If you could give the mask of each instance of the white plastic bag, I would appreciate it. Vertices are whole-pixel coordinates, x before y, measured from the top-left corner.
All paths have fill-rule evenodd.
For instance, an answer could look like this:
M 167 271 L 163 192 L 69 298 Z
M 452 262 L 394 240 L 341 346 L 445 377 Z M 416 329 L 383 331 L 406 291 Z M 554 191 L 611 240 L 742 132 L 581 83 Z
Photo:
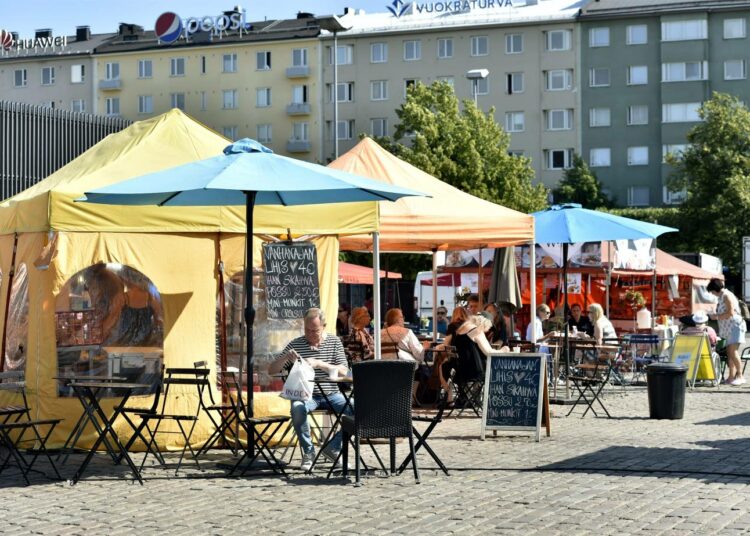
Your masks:
M 303 359 L 298 359 L 293 365 L 285 382 L 280 396 L 285 399 L 305 402 L 312 399 L 313 387 L 313 382 L 315 375 L 315 370 Z

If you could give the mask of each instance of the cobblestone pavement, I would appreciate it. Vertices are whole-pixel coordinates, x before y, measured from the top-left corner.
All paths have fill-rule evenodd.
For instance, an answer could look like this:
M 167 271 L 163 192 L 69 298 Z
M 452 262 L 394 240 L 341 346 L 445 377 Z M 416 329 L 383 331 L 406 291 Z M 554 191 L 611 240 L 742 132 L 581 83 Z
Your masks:
M 613 419 L 565 416 L 568 406 L 552 406 L 552 436 L 536 443 L 527 436 L 505 434 L 478 441 L 479 419 L 468 418 L 451 419 L 438 426 L 430 443 L 452 471 L 449 478 L 440 473 L 426 453 L 419 452 L 423 483 L 416 485 L 411 473 L 389 478 L 372 473 L 359 489 L 341 479 L 326 480 L 323 474 L 308 477 L 294 470 L 288 481 L 272 476 L 253 478 L 225 478 L 215 464 L 207 463 L 202 473 L 188 463 L 179 476 L 155 465 L 146 469 L 144 487 L 130 482 L 124 469 L 115 467 L 101 454 L 90 473 L 76 486 L 50 481 L 37 473 L 27 487 L 8 470 L 0 476 L 1 532 L 11 534 L 222 534 L 237 530 L 261 533 L 327 534 L 331 533 L 552 534 L 633 534 L 746 533 L 750 528 L 750 468 L 747 463 L 750 450 L 750 387 L 699 388 L 687 394 L 685 419 L 674 421 L 649 420 L 647 395 L 643 387 L 610 388 L 604 397 Z M 69 477 L 78 456 L 62 470 Z M 211 459 L 227 457 L 228 453 L 214 452 Z M 403 442 L 397 446 L 401 458 L 407 446 Z

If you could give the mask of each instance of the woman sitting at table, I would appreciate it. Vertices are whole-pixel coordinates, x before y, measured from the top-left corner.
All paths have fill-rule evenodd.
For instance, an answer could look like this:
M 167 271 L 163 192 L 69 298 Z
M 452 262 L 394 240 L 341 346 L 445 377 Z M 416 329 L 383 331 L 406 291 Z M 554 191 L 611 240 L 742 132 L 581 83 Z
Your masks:
M 468 314 L 465 308 L 460 306 L 454 308 L 452 315 L 451 320 L 446 331 L 446 339 L 452 335 L 454 335 L 456 331 L 468 318 Z
M 594 337 L 597 345 L 601 345 L 605 339 L 616 339 L 617 337 L 614 327 L 608 318 L 604 314 L 602 306 L 598 304 L 591 304 L 589 307 L 589 317 L 594 326 Z
M 395 358 L 406 361 L 421 362 L 424 360 L 424 349 L 417 338 L 413 331 L 404 326 L 404 319 L 403 312 L 398 308 L 393 308 L 387 311 L 385 318 L 385 327 L 381 331 L 381 340 L 383 343 L 383 359 L 391 359 Z M 386 355 L 386 346 L 390 346 L 389 351 L 390 355 Z
M 353 361 L 362 361 L 374 359 L 374 341 L 372 336 L 367 329 L 369 326 L 371 319 L 369 312 L 366 307 L 357 307 L 352 310 L 351 317 L 351 330 L 348 335 L 347 340 L 349 342 L 360 343 L 362 350 L 361 355 L 354 356 Z
M 544 334 L 543 329 L 543 322 L 550 318 L 551 310 L 549 306 L 545 304 L 540 304 L 536 310 L 536 316 L 534 317 L 534 321 L 536 340 L 537 343 L 545 341 L 550 338 L 558 336 L 558 333 L 554 331 Z M 532 323 L 530 322 L 526 331 L 526 341 L 532 341 Z
M 492 326 L 486 335 L 491 344 L 500 343 L 504 345 L 508 345 L 508 328 L 503 311 L 494 303 L 488 303 L 483 310 L 491 315 Z
M 682 326 L 680 330 L 680 334 L 693 335 L 700 335 L 707 334 L 712 350 L 715 349 L 718 338 L 716 331 L 711 327 L 707 325 L 708 319 L 709 321 L 708 314 L 704 311 L 699 311 L 691 315 L 686 315 L 680 318 L 679 320 Z

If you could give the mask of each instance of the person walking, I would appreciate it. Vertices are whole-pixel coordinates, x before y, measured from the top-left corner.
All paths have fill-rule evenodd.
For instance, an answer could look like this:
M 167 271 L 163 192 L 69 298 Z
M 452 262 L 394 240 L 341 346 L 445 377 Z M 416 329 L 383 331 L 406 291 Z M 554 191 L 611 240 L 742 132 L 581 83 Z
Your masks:
M 741 315 L 738 299 L 732 292 L 726 289 L 722 280 L 714 278 L 710 280 L 706 288 L 713 295 L 718 298 L 718 302 L 715 313 L 709 314 L 709 318 L 718 320 L 719 326 L 719 335 L 726 340 L 727 362 L 729 373 L 726 383 L 730 385 L 741 385 L 746 383 L 741 371 L 741 361 L 739 355 L 739 346 L 745 342 L 746 324 Z

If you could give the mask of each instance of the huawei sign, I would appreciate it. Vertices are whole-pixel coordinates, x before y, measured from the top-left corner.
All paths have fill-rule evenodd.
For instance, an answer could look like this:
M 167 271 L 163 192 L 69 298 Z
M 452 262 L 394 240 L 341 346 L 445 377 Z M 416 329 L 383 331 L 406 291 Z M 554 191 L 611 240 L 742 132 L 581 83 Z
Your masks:
M 4 50 L 8 50 L 12 47 L 14 43 L 14 39 L 13 35 L 9 32 L 5 30 L 0 30 L 0 47 Z

